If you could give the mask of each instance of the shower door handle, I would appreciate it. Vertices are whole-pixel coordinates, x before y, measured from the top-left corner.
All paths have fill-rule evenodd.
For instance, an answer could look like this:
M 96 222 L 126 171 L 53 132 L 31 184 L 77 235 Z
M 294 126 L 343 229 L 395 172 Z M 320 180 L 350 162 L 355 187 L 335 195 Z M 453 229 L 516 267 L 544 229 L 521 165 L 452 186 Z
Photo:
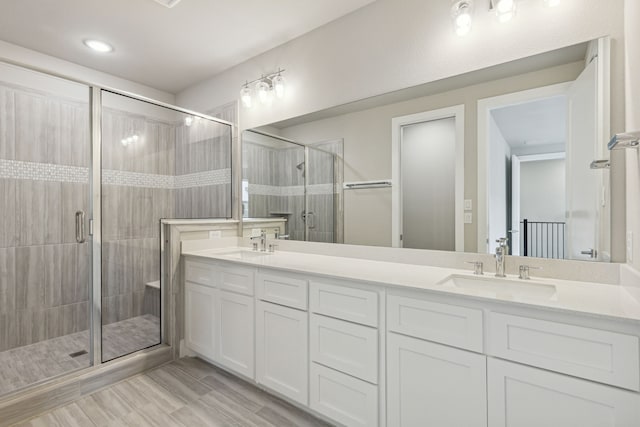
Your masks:
M 75 217 L 76 225 L 75 223 L 76 235 L 76 239 L 77 243 L 83 243 L 86 241 L 85 234 L 85 212 L 81 210 L 76 212 Z

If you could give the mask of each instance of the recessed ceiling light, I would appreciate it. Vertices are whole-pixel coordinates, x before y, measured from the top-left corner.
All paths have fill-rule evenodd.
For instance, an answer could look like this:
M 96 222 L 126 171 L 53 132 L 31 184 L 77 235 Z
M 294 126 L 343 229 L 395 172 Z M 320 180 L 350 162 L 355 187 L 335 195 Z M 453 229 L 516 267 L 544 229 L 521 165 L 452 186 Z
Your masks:
M 113 51 L 114 49 L 111 45 L 105 42 L 99 40 L 91 39 L 87 39 L 82 42 L 86 45 L 86 46 L 93 50 L 97 52 L 104 53 L 108 53 Z

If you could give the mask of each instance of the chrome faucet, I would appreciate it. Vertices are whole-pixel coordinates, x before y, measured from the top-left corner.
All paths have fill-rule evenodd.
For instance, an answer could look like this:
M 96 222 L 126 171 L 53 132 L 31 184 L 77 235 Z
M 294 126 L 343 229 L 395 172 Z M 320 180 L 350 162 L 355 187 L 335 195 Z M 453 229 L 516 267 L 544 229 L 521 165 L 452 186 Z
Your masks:
M 260 251 L 262 252 L 266 252 L 266 239 L 267 241 L 266 235 L 266 231 L 262 229 L 259 236 L 254 236 L 250 237 L 250 240 L 260 239 Z M 254 245 L 254 250 L 256 249 Z
M 506 257 L 508 255 L 509 249 L 507 242 L 507 238 L 500 238 L 495 241 L 499 244 L 496 248 L 495 259 L 496 257 L 496 270 L 495 277 L 506 277 L 505 271 L 505 267 Z

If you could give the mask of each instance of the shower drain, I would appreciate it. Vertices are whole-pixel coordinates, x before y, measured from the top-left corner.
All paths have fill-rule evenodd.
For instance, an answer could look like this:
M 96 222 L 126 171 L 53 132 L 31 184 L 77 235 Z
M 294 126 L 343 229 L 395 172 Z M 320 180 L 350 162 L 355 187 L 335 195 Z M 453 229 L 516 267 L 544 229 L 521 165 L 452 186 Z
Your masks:
M 80 350 L 82 351 L 73 352 L 75 353 L 71 353 L 68 355 L 72 358 L 75 358 L 89 353 L 85 350 Z

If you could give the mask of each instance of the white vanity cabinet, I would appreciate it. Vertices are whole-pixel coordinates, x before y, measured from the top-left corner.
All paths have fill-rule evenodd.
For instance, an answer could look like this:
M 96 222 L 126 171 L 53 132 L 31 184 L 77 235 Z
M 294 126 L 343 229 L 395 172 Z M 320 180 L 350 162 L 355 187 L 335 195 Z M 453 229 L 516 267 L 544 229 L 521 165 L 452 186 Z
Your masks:
M 497 359 L 488 358 L 488 403 L 490 427 L 538 427 L 542 426 L 575 427 L 636 427 L 640 425 L 640 400 L 638 394 L 629 391 L 539 369 Z
M 307 280 L 293 275 L 261 270 L 257 277 L 257 295 L 259 299 L 256 304 L 256 381 L 261 384 L 303 405 L 308 405 L 308 380 L 309 376 L 308 345 Z
M 254 378 L 254 297 L 236 294 L 226 291 L 219 291 L 219 300 L 218 357 L 218 362 L 224 366 L 248 377 Z
M 188 348 L 206 358 L 210 360 L 217 360 L 217 327 L 216 329 L 217 306 L 216 289 L 212 287 L 190 282 L 186 282 L 185 287 L 185 305 L 187 309 L 185 313 L 185 343 Z
M 185 344 L 191 351 L 208 360 L 249 378 L 254 378 L 255 353 L 254 346 L 254 323 L 253 270 L 245 268 L 234 268 L 217 263 L 186 260 L 185 268 Z
M 312 409 L 348 427 L 379 426 L 380 339 L 378 326 L 379 322 L 379 290 L 368 285 L 365 289 L 350 282 L 333 280 L 311 278 L 310 283 L 310 405 Z
M 460 306 L 445 304 L 409 296 L 389 294 L 387 298 L 387 409 L 389 426 L 406 427 L 438 426 L 487 427 L 486 384 L 486 355 L 450 346 L 482 351 L 483 346 L 483 310 Z
M 640 333 L 637 322 L 486 299 L 335 278 L 263 267 L 253 268 L 231 261 L 185 258 L 185 345 L 199 356 L 254 381 L 261 386 L 343 427 L 540 427 L 640 427 Z

